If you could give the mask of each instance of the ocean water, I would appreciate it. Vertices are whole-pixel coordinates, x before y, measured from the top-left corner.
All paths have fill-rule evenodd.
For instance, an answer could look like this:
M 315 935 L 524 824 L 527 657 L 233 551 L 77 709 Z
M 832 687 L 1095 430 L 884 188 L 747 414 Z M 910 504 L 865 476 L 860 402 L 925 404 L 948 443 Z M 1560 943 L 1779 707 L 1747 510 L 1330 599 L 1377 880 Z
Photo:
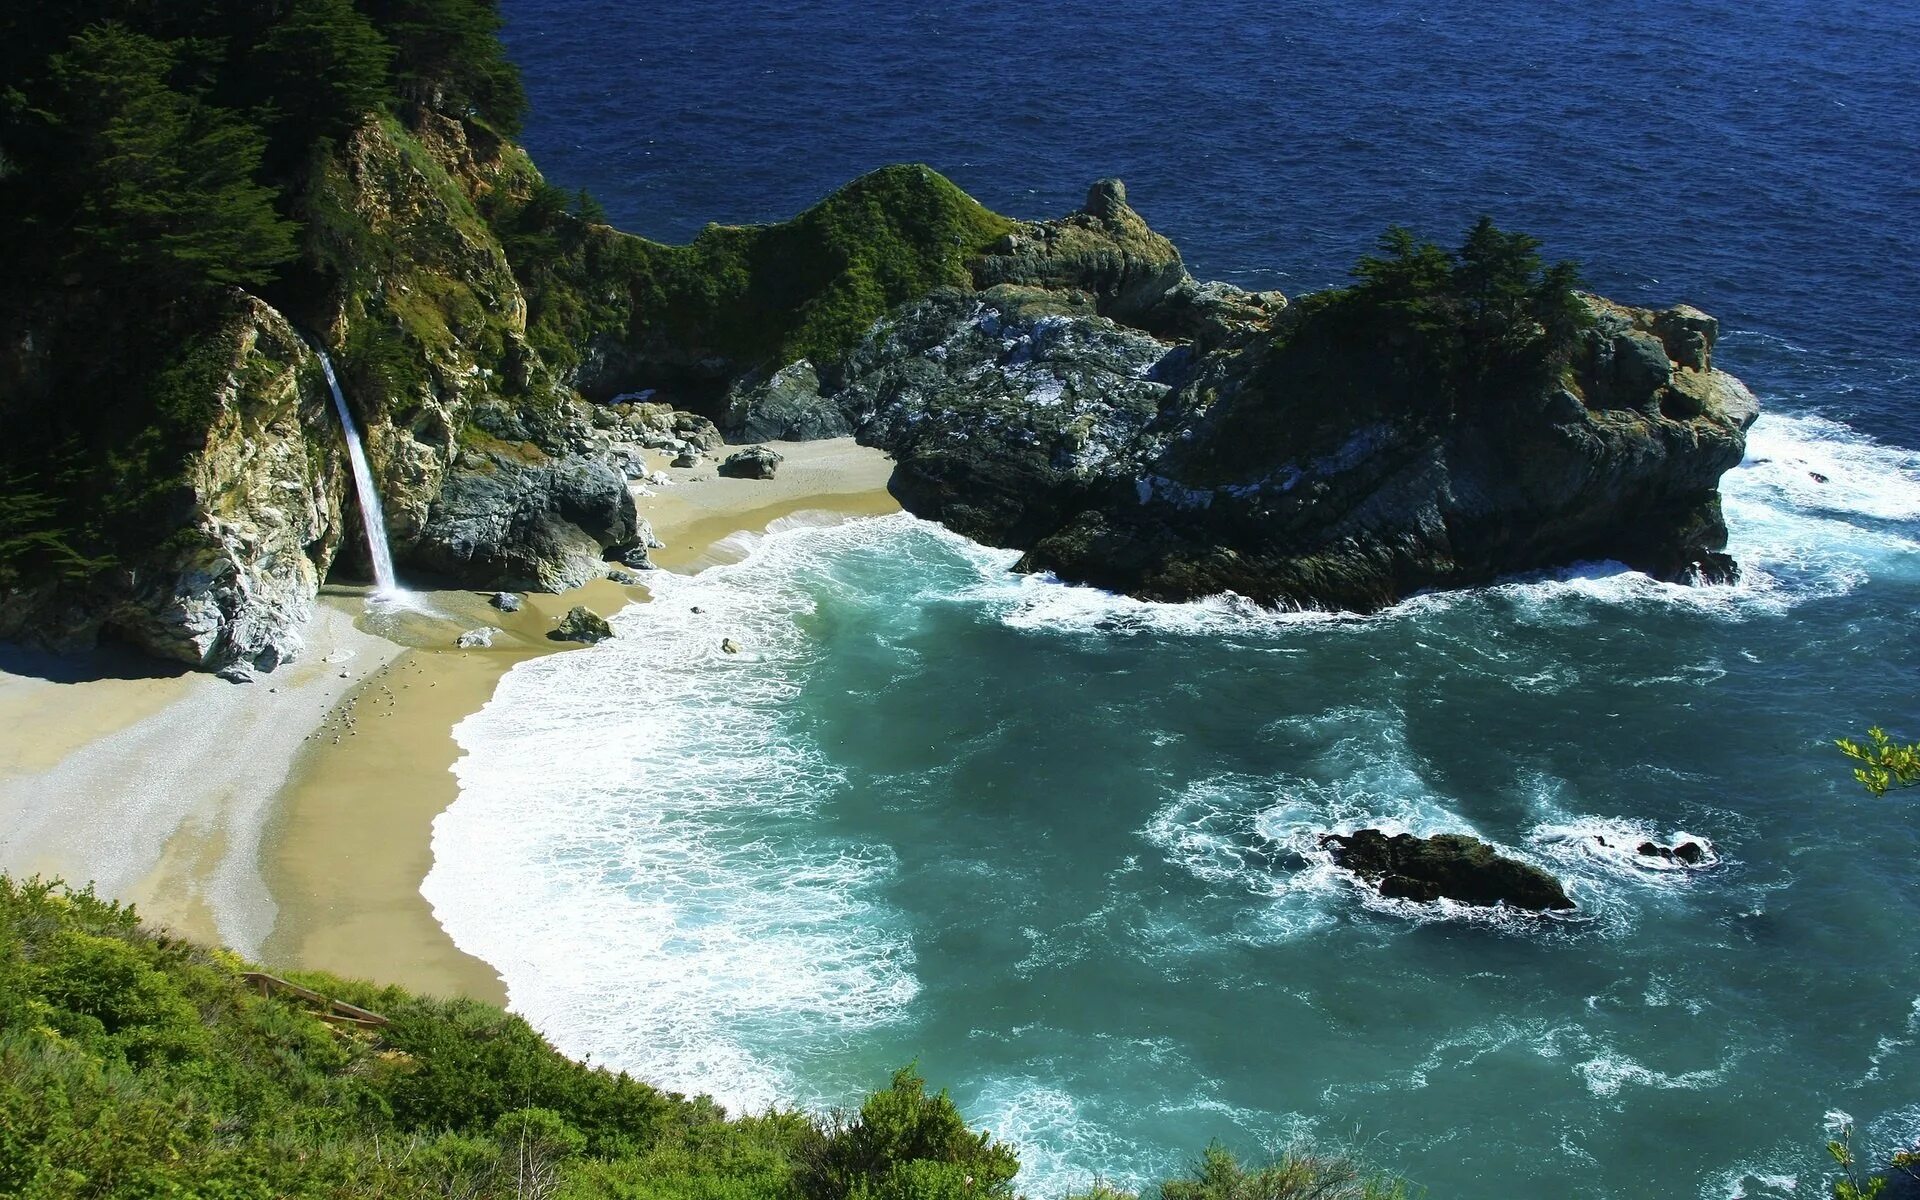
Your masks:
M 869 166 L 924 159 L 999 209 L 1037 217 L 1073 208 L 1089 179 L 1117 173 L 1200 274 L 1296 291 L 1332 282 L 1392 219 L 1451 239 L 1480 211 L 1538 234 L 1617 299 L 1699 304 L 1724 320 L 1721 359 L 1768 407 L 1725 491 L 1741 584 L 1677 589 L 1603 563 L 1404 604 L 1374 618 L 1266 613 L 1229 601 L 1154 606 L 1006 571 L 1011 558 L 902 515 L 744 538 L 742 561 L 691 577 L 657 575 L 656 601 L 618 616 L 616 641 L 521 665 L 458 731 L 460 798 L 438 822 L 426 893 L 454 939 L 504 972 L 513 1004 L 567 1051 L 740 1106 L 848 1101 L 909 1059 L 1022 1152 L 1028 1194 L 1175 1172 L 1213 1136 L 1253 1155 L 1300 1138 L 1352 1144 L 1441 1197 L 1818 1196 L 1827 1125 L 1850 1115 L 1870 1151 L 1920 1138 L 1919 809 L 1859 793 L 1829 741 L 1877 720 L 1920 736 L 1911 617 L 1920 595 L 1920 321 L 1915 11 L 1897 6 L 1147 5 L 695 5 L 507 0 L 508 37 L 535 101 L 525 140 L 556 183 L 593 188 L 620 224 L 660 237 L 688 237 L 705 221 L 780 218 Z M 1474 833 L 1563 877 L 1581 907 L 1572 919 L 1520 919 L 1389 904 L 1350 885 L 1316 850 L 1321 833 L 1365 826 Z M 1598 844 L 1708 837 L 1718 860 L 1703 871 L 1657 869 Z

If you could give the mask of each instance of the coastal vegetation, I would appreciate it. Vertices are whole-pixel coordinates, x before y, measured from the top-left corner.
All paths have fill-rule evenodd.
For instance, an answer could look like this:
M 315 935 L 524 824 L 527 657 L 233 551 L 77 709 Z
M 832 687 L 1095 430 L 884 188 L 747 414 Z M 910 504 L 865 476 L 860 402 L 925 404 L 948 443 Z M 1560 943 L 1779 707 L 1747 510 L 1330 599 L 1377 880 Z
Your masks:
M 1845 757 L 1861 764 L 1853 770 L 1854 777 L 1873 797 L 1884 797 L 1888 791 L 1920 785 L 1920 743 L 1896 743 L 1884 729 L 1877 726 L 1869 729 L 1864 743 L 1848 738 L 1837 739 L 1836 744 Z
M 306 328 L 336 334 L 335 358 L 357 402 L 430 442 L 449 419 L 466 434 L 469 380 L 521 411 L 552 410 L 600 340 L 617 344 L 622 355 L 723 383 L 732 373 L 843 353 L 888 307 L 937 287 L 966 284 L 968 262 L 1013 226 L 925 167 L 887 167 L 852 183 L 789 222 L 760 227 L 712 226 L 687 246 L 665 245 L 608 228 L 592 199 L 551 187 L 511 141 L 526 101 L 499 39 L 494 0 L 299 0 L 269 7 L 232 0 L 180 9 L 110 0 L 16 7 L 0 17 L 0 217 L 10 230 L 0 288 L 0 324 L 11 350 L 0 356 L 0 588 L 88 579 L 138 560 L 193 521 L 190 462 L 205 447 L 247 292 Z M 88 396 L 86 421 L 74 421 L 73 396 Z
M 969 1126 L 951 1099 L 906 1067 L 854 1109 L 817 1116 L 785 1108 L 744 1116 L 561 1056 L 521 1019 L 470 999 L 437 999 L 308 971 L 269 987 L 238 956 L 143 927 L 133 909 L 49 882 L 0 878 L 0 1193 L 28 1200 L 135 1200 L 152 1196 L 370 1198 L 617 1197 L 644 1200 L 1003 1200 L 1015 1195 L 1019 1163 L 1012 1148 Z M 1206 1152 L 1192 1179 L 1167 1182 L 1162 1200 L 1385 1200 L 1403 1193 L 1346 1158 L 1291 1155 L 1250 1170 L 1217 1145 Z

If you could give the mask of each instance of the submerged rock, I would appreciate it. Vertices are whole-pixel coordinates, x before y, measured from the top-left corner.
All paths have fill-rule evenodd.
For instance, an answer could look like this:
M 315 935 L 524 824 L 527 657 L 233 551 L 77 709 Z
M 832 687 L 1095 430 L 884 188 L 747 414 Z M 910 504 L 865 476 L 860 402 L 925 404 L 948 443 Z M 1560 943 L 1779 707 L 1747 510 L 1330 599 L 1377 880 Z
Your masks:
M 462 632 L 455 640 L 455 647 L 465 649 L 491 647 L 493 636 L 501 631 L 493 627 L 482 627 Z
M 1424 902 L 1448 899 L 1464 904 L 1488 907 L 1501 904 L 1532 911 L 1564 911 L 1576 907 L 1557 880 L 1539 868 L 1497 854 L 1490 845 L 1463 834 L 1443 834 L 1423 839 L 1405 833 L 1390 837 L 1376 829 L 1361 829 L 1350 835 L 1329 834 L 1321 838 L 1321 845 L 1331 851 L 1336 864 L 1374 885 L 1382 896 Z
M 547 633 L 550 640 L 586 643 L 594 643 L 616 636 L 606 620 L 583 605 L 576 605 L 567 612 L 555 629 Z
M 754 446 L 734 453 L 724 460 L 718 469 L 722 476 L 741 478 L 768 480 L 772 479 L 778 466 L 783 460 L 783 456 L 765 446 Z

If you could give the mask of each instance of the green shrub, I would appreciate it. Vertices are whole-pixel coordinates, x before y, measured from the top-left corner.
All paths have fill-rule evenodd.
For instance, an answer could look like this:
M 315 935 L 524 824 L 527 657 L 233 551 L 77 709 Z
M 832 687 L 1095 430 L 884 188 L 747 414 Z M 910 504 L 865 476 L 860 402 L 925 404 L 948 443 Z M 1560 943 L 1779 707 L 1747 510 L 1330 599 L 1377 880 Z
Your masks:
M 1010 1197 L 1019 1161 L 1011 1148 L 970 1129 L 945 1090 L 929 1096 L 924 1081 L 911 1066 L 898 1070 L 887 1089 L 873 1093 L 851 1119 L 837 1113 L 813 1156 L 813 1163 L 804 1180 L 808 1194 L 818 1200 L 857 1196 L 874 1200 L 941 1200 L 950 1195 Z
M 1262 1167 L 1249 1169 L 1217 1142 L 1209 1145 L 1188 1178 L 1165 1181 L 1159 1188 L 1160 1200 L 1402 1200 L 1407 1193 L 1404 1184 L 1373 1172 L 1348 1157 L 1322 1155 L 1290 1150 Z

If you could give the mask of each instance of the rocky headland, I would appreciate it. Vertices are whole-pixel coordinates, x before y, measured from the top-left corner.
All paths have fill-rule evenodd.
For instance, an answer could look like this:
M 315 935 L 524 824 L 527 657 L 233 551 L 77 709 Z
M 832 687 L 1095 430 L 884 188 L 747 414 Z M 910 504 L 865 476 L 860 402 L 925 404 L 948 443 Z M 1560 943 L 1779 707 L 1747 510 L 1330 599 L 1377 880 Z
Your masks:
M 1424 297 L 1376 296 L 1364 285 L 1300 302 L 1188 278 L 1172 245 L 1146 228 L 1116 181 L 1096 184 L 1082 213 L 1009 233 L 974 265 L 974 287 L 944 289 L 887 316 L 841 363 L 793 365 L 734 394 L 724 423 L 747 437 L 800 437 L 850 430 L 898 458 L 894 489 L 906 508 L 979 540 L 1026 551 L 1018 566 L 1162 601 L 1231 591 L 1265 604 L 1373 610 L 1418 591 L 1476 585 L 1509 573 L 1613 559 L 1667 581 L 1720 582 L 1733 577 L 1717 490 L 1719 476 L 1740 461 L 1757 405 L 1739 381 L 1711 366 L 1718 322 L 1687 306 L 1651 312 L 1568 291 L 1563 312 L 1489 311 L 1437 284 L 1429 313 L 1410 312 Z

